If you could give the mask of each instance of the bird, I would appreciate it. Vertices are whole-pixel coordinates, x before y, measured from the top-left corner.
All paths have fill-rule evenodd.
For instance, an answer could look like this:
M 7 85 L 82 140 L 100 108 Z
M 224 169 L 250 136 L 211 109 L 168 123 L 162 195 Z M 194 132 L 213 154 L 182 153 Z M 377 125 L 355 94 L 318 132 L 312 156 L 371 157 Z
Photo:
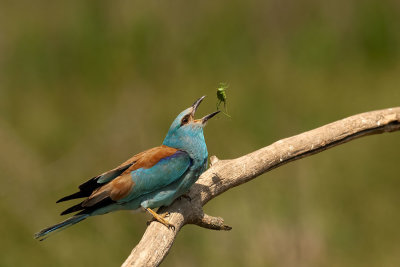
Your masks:
M 152 215 L 154 219 L 169 228 L 175 227 L 167 221 L 166 214 L 158 214 L 153 210 L 157 208 L 170 205 L 174 200 L 186 194 L 202 173 L 206 170 L 208 163 L 208 153 L 203 131 L 203 127 L 207 124 L 208 120 L 217 115 L 219 111 L 214 112 L 199 119 L 194 118 L 195 113 L 205 96 L 202 96 L 189 107 L 180 113 L 173 121 L 161 146 L 149 149 L 135 155 L 117 167 L 92 178 L 79 186 L 79 191 L 59 199 L 57 203 L 75 199 L 86 198 L 82 201 L 63 211 L 61 215 L 77 212 L 71 217 L 59 223 L 46 228 L 36 233 L 33 237 L 41 241 L 47 238 L 51 234 L 65 229 L 90 217 L 104 214 L 120 210 L 131 210 L 146 211 Z

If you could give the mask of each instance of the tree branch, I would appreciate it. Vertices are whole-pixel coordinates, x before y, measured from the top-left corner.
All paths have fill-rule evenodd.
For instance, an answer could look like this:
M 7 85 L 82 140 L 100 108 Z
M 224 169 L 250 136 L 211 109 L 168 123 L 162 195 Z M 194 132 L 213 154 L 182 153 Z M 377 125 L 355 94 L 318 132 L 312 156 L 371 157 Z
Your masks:
M 210 158 L 211 166 L 192 187 L 188 195 L 190 199 L 182 197 L 169 206 L 161 208 L 159 212 L 170 212 L 169 222 L 175 225 L 175 229 L 170 229 L 157 222 L 152 222 L 145 232 L 141 240 L 133 250 L 122 266 L 158 266 L 168 253 L 180 229 L 187 224 L 195 224 L 205 228 L 217 230 L 230 230 L 231 228 L 225 224 L 222 218 L 214 217 L 204 214 L 202 207 L 209 201 L 229 189 L 247 182 L 264 173 L 292 161 L 318 153 L 330 148 L 367 135 L 396 131 L 400 129 L 400 107 L 368 112 L 352 116 L 295 136 L 280 140 L 270 145 L 238 158 L 230 160 L 219 160 L 214 156 Z

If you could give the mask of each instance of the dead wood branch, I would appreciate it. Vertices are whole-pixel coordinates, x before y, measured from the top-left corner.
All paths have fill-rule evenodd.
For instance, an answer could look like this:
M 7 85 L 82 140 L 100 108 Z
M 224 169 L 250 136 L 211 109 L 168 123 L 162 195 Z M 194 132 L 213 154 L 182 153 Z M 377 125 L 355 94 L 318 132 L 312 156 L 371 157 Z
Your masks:
M 219 160 L 215 157 L 211 157 L 211 166 L 192 187 L 189 194 L 190 199 L 182 198 L 176 201 L 170 206 L 159 210 L 159 212 L 170 212 L 169 222 L 175 225 L 175 229 L 169 229 L 160 223 L 152 222 L 145 232 L 141 240 L 133 250 L 122 266 L 158 266 L 168 253 L 180 229 L 187 224 L 195 224 L 205 228 L 217 230 L 230 230 L 231 228 L 225 224 L 222 218 L 210 216 L 204 213 L 202 207 L 209 201 L 229 189 L 247 182 L 264 173 L 292 161 L 315 154 L 330 148 L 367 135 L 396 131 L 400 129 L 400 107 L 381 110 L 368 112 L 352 116 L 295 136 L 280 140 L 270 145 L 238 158 L 230 160 Z

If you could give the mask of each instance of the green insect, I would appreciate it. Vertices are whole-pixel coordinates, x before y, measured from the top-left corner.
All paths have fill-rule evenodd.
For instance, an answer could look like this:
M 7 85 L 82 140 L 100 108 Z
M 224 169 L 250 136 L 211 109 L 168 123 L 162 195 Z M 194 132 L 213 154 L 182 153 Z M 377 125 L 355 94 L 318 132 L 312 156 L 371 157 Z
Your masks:
M 219 110 L 219 107 L 222 102 L 224 103 L 224 108 L 226 110 L 222 112 L 229 117 L 232 117 L 228 114 L 227 113 L 227 103 L 226 90 L 229 86 L 225 83 L 220 83 L 218 88 L 217 89 L 217 97 L 218 101 L 216 105 L 217 110 Z

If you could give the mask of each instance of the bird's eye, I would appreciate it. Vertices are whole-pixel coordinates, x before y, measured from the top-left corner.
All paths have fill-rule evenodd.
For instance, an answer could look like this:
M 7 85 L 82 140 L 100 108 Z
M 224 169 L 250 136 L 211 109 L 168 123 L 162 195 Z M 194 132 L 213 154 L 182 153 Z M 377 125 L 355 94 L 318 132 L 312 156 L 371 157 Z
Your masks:
M 188 123 L 189 119 L 189 116 L 188 115 L 184 117 L 181 121 L 181 123 L 182 125 Z

